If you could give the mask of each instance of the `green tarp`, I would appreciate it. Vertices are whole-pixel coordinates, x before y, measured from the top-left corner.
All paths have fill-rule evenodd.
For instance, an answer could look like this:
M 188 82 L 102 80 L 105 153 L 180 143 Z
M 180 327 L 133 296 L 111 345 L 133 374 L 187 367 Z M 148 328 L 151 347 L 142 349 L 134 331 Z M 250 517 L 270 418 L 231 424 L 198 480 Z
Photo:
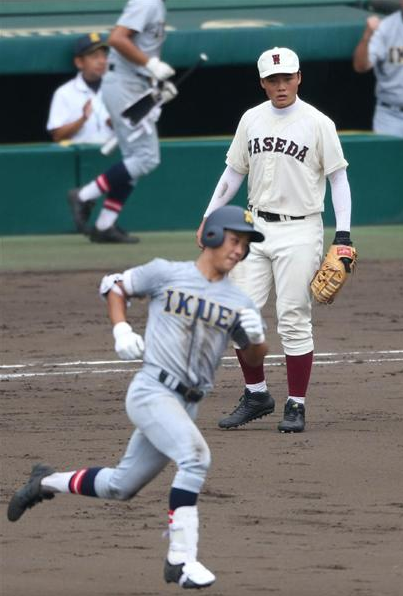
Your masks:
M 84 184 L 115 162 L 117 153 L 105 159 L 95 146 L 72 145 L 65 147 L 53 144 L 0 146 L 0 168 L 2 172 L 2 191 L 7 200 L 3 201 L 0 219 L 0 235 L 72 232 L 74 228 L 66 198 L 68 189 Z M 196 229 L 215 185 L 225 166 L 225 156 L 231 138 L 161 140 L 161 164 L 154 172 L 140 180 L 122 214 L 122 226 L 138 231 L 178 229 Z M 403 161 L 403 139 L 369 134 L 340 134 L 344 152 L 349 164 L 348 173 L 353 200 L 352 225 L 367 225 L 403 222 L 403 210 L 401 198 L 401 165 Z M 334 226 L 333 210 L 328 192 L 326 200 L 325 225 Z M 245 205 L 246 201 L 246 184 L 244 183 L 234 202 Z

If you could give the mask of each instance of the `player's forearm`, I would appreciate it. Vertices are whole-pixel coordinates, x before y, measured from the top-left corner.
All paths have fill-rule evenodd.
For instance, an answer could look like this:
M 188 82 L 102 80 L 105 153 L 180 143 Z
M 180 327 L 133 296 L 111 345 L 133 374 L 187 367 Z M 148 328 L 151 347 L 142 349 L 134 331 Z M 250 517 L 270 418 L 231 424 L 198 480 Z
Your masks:
M 233 198 L 238 191 L 243 181 L 245 176 L 237 172 L 229 166 L 227 166 L 219 180 L 215 189 L 212 197 L 204 215 L 205 218 L 216 209 L 225 205 Z
M 350 231 L 351 223 L 351 193 L 346 171 L 345 167 L 337 170 L 328 176 L 331 187 L 331 194 L 336 222 L 336 231 Z
M 132 34 L 132 31 L 123 27 L 116 27 L 111 33 L 108 42 L 110 46 L 114 48 L 128 60 L 138 65 L 145 66 L 149 59 L 147 55 L 134 44 L 131 38 Z
M 118 294 L 114 291 L 109 291 L 107 298 L 108 314 L 112 325 L 116 325 L 117 323 L 126 321 L 126 297 L 122 291 L 122 295 Z M 122 289 L 119 282 L 118 286 Z
M 69 123 L 58 128 L 51 130 L 50 133 L 54 142 L 58 142 L 71 139 L 82 127 L 86 121 L 86 117 L 83 115 L 77 120 L 71 123 Z
M 258 344 L 251 344 L 245 349 L 241 351 L 243 358 L 247 365 L 254 367 L 261 365 L 263 361 L 265 356 L 268 352 L 268 345 L 266 341 L 262 343 Z
M 355 71 L 359 73 L 363 73 L 368 71 L 373 67 L 369 60 L 368 53 L 368 47 L 371 36 L 372 38 L 373 30 L 366 29 L 362 38 L 356 48 L 353 57 L 353 67 Z

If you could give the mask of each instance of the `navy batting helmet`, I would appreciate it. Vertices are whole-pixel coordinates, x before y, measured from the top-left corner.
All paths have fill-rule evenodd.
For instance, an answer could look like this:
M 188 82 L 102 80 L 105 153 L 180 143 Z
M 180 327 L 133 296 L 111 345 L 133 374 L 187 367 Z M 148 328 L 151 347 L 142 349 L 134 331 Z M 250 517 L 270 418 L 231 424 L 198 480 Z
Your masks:
M 212 212 L 206 219 L 203 229 L 201 240 L 203 246 L 214 248 L 221 246 L 224 242 L 225 230 L 229 230 L 242 232 L 246 232 L 250 234 L 250 242 L 262 242 L 264 239 L 264 235 L 253 228 L 253 218 L 251 212 L 244 209 L 238 206 L 223 206 Z M 244 258 L 248 255 L 248 250 Z

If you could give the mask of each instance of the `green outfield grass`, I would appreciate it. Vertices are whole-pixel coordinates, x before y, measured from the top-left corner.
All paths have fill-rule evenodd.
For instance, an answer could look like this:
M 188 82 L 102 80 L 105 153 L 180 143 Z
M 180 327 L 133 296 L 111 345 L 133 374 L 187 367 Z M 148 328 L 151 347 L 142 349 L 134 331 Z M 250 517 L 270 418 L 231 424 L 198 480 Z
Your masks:
M 161 257 L 173 260 L 192 260 L 200 253 L 196 245 L 194 231 L 179 231 L 177 232 L 165 232 L 139 233 L 140 243 L 135 245 L 106 245 L 92 244 L 84 237 L 77 234 L 52 236 L 48 235 L 36 236 L 8 236 L 0 238 L 1 256 L 1 270 L 8 271 L 99 270 L 104 271 L 122 270 L 130 266 L 143 263 L 155 257 Z M 359 260 L 372 259 L 403 259 L 403 224 L 392 226 L 355 227 L 352 236 L 359 253 Z M 334 229 L 325 229 L 325 246 L 333 240 Z

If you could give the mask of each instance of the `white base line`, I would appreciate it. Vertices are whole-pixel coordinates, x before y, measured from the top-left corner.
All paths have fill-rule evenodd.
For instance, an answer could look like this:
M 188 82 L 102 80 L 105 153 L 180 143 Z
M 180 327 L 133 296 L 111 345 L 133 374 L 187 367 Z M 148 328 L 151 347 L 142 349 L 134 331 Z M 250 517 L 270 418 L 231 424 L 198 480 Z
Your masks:
M 126 365 L 127 364 L 140 364 L 140 366 L 128 368 L 105 368 L 101 369 L 93 368 L 82 368 L 62 371 L 30 372 L 0 374 L 0 380 L 6 380 L 39 377 L 66 376 L 88 374 L 103 374 L 128 373 L 132 374 L 140 370 L 142 361 L 140 360 L 126 361 L 92 361 L 84 362 L 80 361 L 67 363 L 43 364 L 34 364 L 2 365 L 1 368 L 13 368 L 32 367 L 36 366 L 43 367 L 70 366 L 112 364 Z M 391 350 L 389 351 L 357 352 L 335 353 L 322 353 L 316 354 L 315 358 L 333 356 L 335 355 L 340 357 L 356 355 L 361 357 L 357 358 L 345 358 L 316 360 L 312 363 L 315 365 L 360 364 L 366 363 L 381 364 L 388 362 L 403 362 L 403 358 L 394 358 L 390 357 L 386 358 L 382 355 L 403 354 L 403 350 Z M 264 362 L 265 368 L 272 367 L 285 366 L 284 355 L 269 355 L 265 360 L 278 358 L 282 362 Z M 235 356 L 223 357 L 222 368 L 240 368 Z M 363 357 L 365 355 L 378 355 L 382 357 L 374 358 Z
M 32 363 L 18 364 L 0 365 L 0 369 L 13 369 L 31 367 L 53 367 L 93 365 L 118 364 L 122 365 L 136 363 L 142 363 L 142 359 L 124 361 L 117 359 L 113 360 L 81 361 L 82 360 L 68 362 L 54 363 Z M 403 350 L 394 350 L 364 351 L 333 352 L 314 353 L 315 359 L 317 358 L 335 356 L 339 357 L 348 356 L 357 356 L 362 355 L 367 356 L 372 354 L 381 355 L 403 354 Z M 266 356 L 265 355 L 265 360 L 276 359 L 283 359 L 285 358 L 283 354 L 271 354 Z M 237 356 L 224 356 L 221 361 L 226 361 L 237 360 Z

